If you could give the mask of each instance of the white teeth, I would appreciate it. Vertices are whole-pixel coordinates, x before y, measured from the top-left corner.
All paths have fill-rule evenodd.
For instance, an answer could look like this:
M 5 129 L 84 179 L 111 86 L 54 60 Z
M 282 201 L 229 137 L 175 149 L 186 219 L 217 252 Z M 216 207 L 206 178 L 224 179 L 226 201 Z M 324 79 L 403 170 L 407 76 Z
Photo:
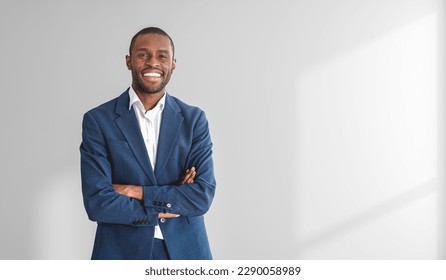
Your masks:
M 158 73 L 148 72 L 150 73 L 145 73 L 144 76 L 153 77 L 160 77 L 162 76 Z

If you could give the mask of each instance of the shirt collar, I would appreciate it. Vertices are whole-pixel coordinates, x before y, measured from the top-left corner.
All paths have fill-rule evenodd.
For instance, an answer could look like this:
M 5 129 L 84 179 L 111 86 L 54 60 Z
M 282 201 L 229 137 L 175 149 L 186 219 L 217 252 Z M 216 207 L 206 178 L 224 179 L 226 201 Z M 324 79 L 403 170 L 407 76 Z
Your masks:
M 144 113 L 145 111 L 144 107 L 143 105 L 133 88 L 130 85 L 129 92 L 129 96 L 130 100 L 129 105 L 129 110 L 131 110 L 131 109 L 134 104 L 140 108 Z M 157 110 L 155 109 L 163 110 L 164 106 L 165 106 L 166 92 L 165 92 L 163 96 L 158 102 L 157 105 L 151 110 Z

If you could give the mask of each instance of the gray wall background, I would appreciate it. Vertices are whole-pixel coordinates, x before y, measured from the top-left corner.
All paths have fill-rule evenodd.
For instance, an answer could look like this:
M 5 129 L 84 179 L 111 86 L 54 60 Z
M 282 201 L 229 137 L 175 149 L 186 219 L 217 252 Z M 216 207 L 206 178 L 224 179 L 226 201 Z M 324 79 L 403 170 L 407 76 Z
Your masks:
M 73 1 L 33 1 L 1 0 L 0 11 L 1 139 L 0 259 L 89 259 L 96 226 L 85 215 L 80 191 L 79 150 L 82 114 L 89 109 L 117 96 L 129 86 L 131 78 L 124 61 L 131 37 L 141 28 L 154 25 L 164 29 L 173 37 L 177 51 L 177 67 L 167 91 L 187 102 L 199 106 L 207 112 L 214 144 L 218 190 L 213 206 L 206 217 L 215 259 L 445 259 L 445 164 L 444 33 L 445 4 L 439 0 L 422 0 L 204 1 L 119 1 L 115 0 Z

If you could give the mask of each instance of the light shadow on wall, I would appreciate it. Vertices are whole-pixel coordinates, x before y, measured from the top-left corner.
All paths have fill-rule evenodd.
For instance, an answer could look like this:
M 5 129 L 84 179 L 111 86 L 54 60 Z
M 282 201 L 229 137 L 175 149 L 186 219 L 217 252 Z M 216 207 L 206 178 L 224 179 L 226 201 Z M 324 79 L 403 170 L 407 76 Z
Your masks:
M 436 229 L 438 204 L 437 199 L 440 182 L 436 179 L 411 189 L 407 192 L 399 195 L 361 212 L 355 212 L 347 219 L 333 223 L 327 222 L 326 227 L 310 233 L 299 240 L 298 251 L 300 255 L 304 255 L 307 259 L 320 258 L 320 253 L 314 253 L 318 250 L 325 252 L 325 258 L 334 259 L 342 258 L 347 259 L 375 258 L 386 259 L 403 259 L 407 258 L 422 259 L 426 258 L 430 259 L 435 258 L 435 253 L 438 249 L 436 240 L 438 236 Z M 422 242 L 417 242 L 417 236 L 429 237 Z M 353 246 L 362 253 L 349 253 Z
M 70 166 L 55 172 L 54 176 L 47 178 L 41 184 L 41 191 L 34 198 L 33 217 L 32 221 L 33 225 L 33 245 L 30 251 L 33 259 L 48 259 L 52 260 L 65 259 L 89 259 L 93 246 L 93 241 L 95 230 L 95 223 L 89 221 L 85 211 L 83 207 L 78 166 Z
M 437 259 L 438 234 L 437 205 L 438 191 L 444 182 L 438 178 L 440 157 L 438 115 L 438 19 L 436 13 L 431 13 L 415 20 L 357 48 L 312 65 L 297 78 L 297 121 L 300 134 L 296 156 L 298 160 L 297 177 L 296 215 L 298 223 L 294 226 L 298 242 L 296 253 L 298 258 L 350 258 L 373 259 L 379 258 L 414 259 Z M 421 234 L 418 227 L 412 223 L 424 226 Z M 415 201 L 419 202 L 416 207 L 410 207 Z

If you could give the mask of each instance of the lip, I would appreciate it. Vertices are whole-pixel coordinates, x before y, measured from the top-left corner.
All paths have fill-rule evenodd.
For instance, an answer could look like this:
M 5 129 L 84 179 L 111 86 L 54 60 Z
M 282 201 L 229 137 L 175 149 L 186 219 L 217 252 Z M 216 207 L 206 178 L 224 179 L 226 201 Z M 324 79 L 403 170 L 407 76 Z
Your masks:
M 163 77 L 162 76 L 164 75 L 163 71 L 159 70 L 160 69 L 156 69 L 150 68 L 152 69 L 144 69 L 142 72 L 141 70 L 142 76 L 146 77 L 157 78 Z
M 161 78 L 162 75 L 160 73 L 152 72 L 148 72 L 143 74 L 144 77 L 155 78 Z

